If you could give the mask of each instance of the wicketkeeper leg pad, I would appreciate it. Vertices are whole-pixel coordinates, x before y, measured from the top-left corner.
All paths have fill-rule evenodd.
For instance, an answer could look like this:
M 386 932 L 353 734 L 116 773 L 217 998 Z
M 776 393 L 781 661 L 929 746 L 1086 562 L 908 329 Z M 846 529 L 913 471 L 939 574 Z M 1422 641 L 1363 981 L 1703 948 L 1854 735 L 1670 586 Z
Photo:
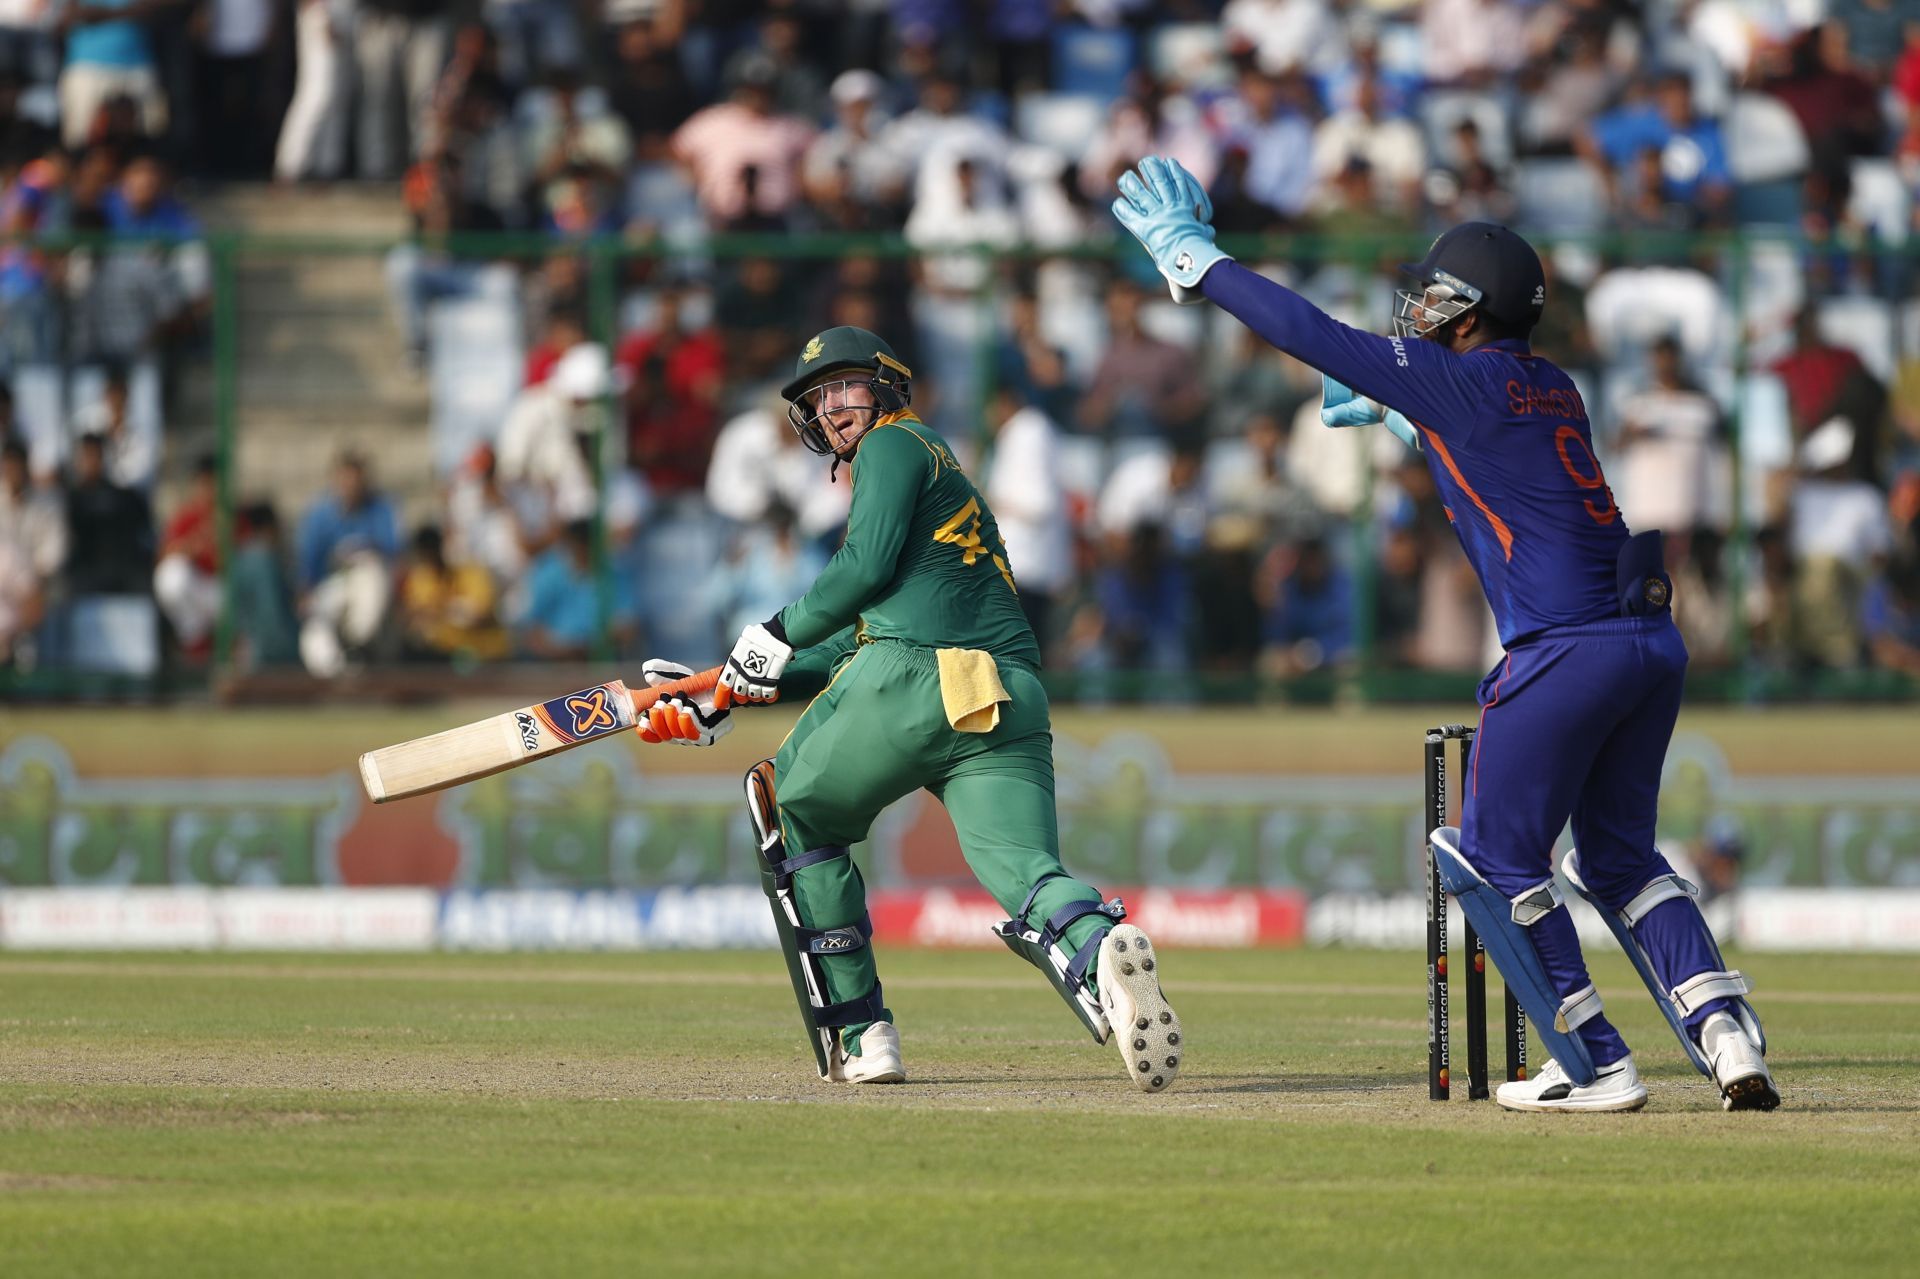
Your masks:
M 1534 1023 L 1536 1032 L 1569 1078 L 1577 1085 L 1590 1085 L 1597 1076 L 1589 1049 L 1577 1029 L 1602 1011 L 1601 1000 L 1591 984 L 1562 998 L 1550 978 L 1528 930 L 1563 904 L 1557 887 L 1551 879 L 1511 899 L 1490 885 L 1459 852 L 1460 832 L 1456 827 L 1440 827 L 1430 837 L 1441 882 L 1473 924 L 1499 972 Z
M 1026 920 L 1043 885 L 1053 878 L 1067 878 L 1058 872 L 1042 876 L 1034 885 L 1014 917 L 995 926 L 994 931 L 1013 952 L 1038 967 L 1098 1043 L 1106 1043 L 1110 1033 L 1109 1022 L 1089 975 L 1095 973 L 1102 940 L 1127 914 L 1119 898 L 1104 903 L 1093 899 L 1078 899 L 1059 908 L 1038 928 Z M 1103 925 L 1075 951 L 1068 951 L 1065 941 L 1065 932 L 1074 922 L 1091 915 L 1103 916 Z
M 1713 1079 L 1711 1064 L 1688 1028 L 1688 1021 L 1714 1000 L 1723 998 L 1753 1044 L 1765 1053 L 1765 1039 L 1760 1020 L 1746 996 L 1753 990 L 1750 982 L 1740 971 L 1728 969 L 1696 900 L 1699 889 L 1673 872 L 1657 876 L 1617 910 L 1602 901 L 1583 881 L 1576 849 L 1568 851 L 1560 868 L 1573 889 L 1598 912 L 1632 963 L 1697 1070 Z M 1689 951 L 1707 956 L 1711 967 L 1672 982 L 1662 978 L 1659 965 L 1644 939 L 1645 923 L 1655 908 L 1671 901 L 1687 902 L 1687 918 L 1681 927 L 1699 933 Z
M 746 796 L 759 847 L 761 883 L 772 907 L 776 928 L 801 1013 L 822 1079 L 831 1079 L 846 1060 L 839 1028 L 882 1020 L 886 1012 L 878 980 L 864 995 L 838 1001 L 831 1000 L 822 957 L 849 953 L 870 945 L 872 926 L 868 915 L 849 925 L 816 929 L 803 923 L 793 889 L 793 876 L 803 868 L 850 855 L 846 846 L 824 847 L 787 857 L 774 800 L 774 765 L 767 759 L 748 771 L 745 781 Z

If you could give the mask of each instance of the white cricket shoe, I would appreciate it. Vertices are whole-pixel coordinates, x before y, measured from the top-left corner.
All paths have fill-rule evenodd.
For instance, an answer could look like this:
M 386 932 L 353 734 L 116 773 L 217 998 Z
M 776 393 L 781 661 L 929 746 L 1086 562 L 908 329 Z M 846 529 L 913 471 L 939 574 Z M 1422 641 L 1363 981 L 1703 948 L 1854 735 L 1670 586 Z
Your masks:
M 1645 1105 L 1648 1095 L 1630 1055 L 1598 1070 L 1595 1082 L 1585 1086 L 1575 1085 L 1557 1061 L 1552 1060 L 1533 1078 L 1505 1083 L 1496 1090 L 1495 1097 L 1500 1106 L 1509 1110 L 1536 1112 L 1604 1112 L 1637 1110 Z
M 873 1022 L 859 1038 L 860 1055 L 835 1054 L 829 1078 L 831 1082 L 878 1084 L 905 1082 L 906 1075 L 902 1060 L 898 1030 L 889 1022 Z
M 1117 1044 L 1131 1081 L 1144 1092 L 1158 1092 L 1169 1086 L 1177 1076 L 1185 1053 L 1180 1022 L 1160 988 L 1156 953 L 1143 930 L 1123 923 L 1107 933 L 1099 952 L 1098 985 L 1102 1004 L 1111 1026 L 1110 1042 Z
M 1747 1110 L 1770 1111 L 1779 1106 L 1781 1099 L 1760 1050 L 1748 1037 L 1738 1020 L 1727 1012 L 1718 1012 L 1707 1018 L 1700 1030 L 1700 1044 L 1711 1065 L 1714 1080 L 1721 1090 L 1723 1107 L 1726 1111 Z

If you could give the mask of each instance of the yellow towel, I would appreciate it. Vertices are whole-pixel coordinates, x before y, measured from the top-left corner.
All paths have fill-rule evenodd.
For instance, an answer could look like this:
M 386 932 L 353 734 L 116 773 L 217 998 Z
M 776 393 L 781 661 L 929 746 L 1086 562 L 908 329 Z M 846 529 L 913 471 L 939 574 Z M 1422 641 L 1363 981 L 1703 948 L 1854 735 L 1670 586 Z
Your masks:
M 946 648 L 936 650 L 945 713 L 951 727 L 960 732 L 989 733 L 997 727 L 1000 717 L 999 703 L 1012 701 L 1001 683 L 993 657 L 987 651 Z

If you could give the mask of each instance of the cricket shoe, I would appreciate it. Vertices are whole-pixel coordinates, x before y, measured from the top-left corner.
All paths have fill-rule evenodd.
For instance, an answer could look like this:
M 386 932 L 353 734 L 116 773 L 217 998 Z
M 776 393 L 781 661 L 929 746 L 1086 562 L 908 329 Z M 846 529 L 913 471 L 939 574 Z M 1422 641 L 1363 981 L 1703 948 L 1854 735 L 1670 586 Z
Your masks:
M 1135 925 L 1121 924 L 1112 929 L 1103 940 L 1099 955 L 1098 983 L 1101 1002 L 1111 1027 L 1111 1042 L 1117 1044 L 1130 1079 L 1142 1091 L 1157 1092 L 1169 1086 L 1177 1076 L 1185 1053 L 1180 1021 L 1160 987 L 1156 954 L 1147 935 Z
M 1717 1012 L 1707 1018 L 1700 1030 L 1700 1044 L 1711 1065 L 1714 1080 L 1721 1090 L 1723 1107 L 1727 1111 L 1774 1110 L 1782 1101 L 1758 1047 L 1750 1040 L 1737 1019 L 1726 1012 Z
M 873 1022 L 859 1037 L 860 1055 L 834 1054 L 829 1081 L 836 1082 L 875 1084 L 902 1083 L 906 1078 L 897 1029 L 889 1022 Z
M 1645 1105 L 1648 1095 L 1630 1055 L 1597 1070 L 1595 1082 L 1585 1086 L 1575 1085 L 1557 1061 L 1550 1060 L 1535 1077 L 1501 1084 L 1495 1095 L 1498 1105 L 1510 1110 L 1536 1112 L 1605 1112 L 1638 1110 Z

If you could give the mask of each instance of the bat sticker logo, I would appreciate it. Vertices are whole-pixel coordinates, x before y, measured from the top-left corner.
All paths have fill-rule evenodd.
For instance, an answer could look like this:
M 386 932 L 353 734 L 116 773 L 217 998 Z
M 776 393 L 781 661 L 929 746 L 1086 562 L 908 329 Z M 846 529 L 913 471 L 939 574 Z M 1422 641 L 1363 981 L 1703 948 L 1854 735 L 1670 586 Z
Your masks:
M 515 712 L 515 720 L 524 749 L 529 753 L 537 751 L 539 746 L 539 736 L 538 723 L 532 715 L 524 711 Z
M 600 730 L 614 728 L 617 722 L 608 702 L 607 690 L 602 686 L 583 693 L 570 696 L 567 700 L 567 709 L 573 716 L 573 735 L 578 739 Z

